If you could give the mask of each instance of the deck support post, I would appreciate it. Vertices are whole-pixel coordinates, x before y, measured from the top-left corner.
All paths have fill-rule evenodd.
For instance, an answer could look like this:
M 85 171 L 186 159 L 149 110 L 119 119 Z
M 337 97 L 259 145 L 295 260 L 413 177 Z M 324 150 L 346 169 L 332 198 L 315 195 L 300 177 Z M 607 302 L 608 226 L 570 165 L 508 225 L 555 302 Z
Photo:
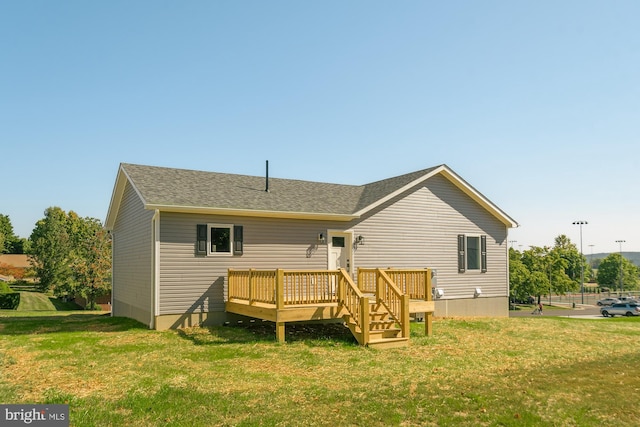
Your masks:
M 278 343 L 285 343 L 285 323 L 277 320 L 279 316 L 279 311 L 284 309 L 284 269 L 276 269 L 276 282 L 275 286 L 276 300 L 276 336 Z
M 280 310 L 284 308 L 284 271 L 281 269 L 276 269 L 276 282 L 275 286 L 276 298 L 276 310 Z
M 360 299 L 360 305 L 361 303 L 360 312 L 360 324 L 362 340 L 361 344 L 366 346 L 369 342 L 370 324 L 370 303 L 368 298 L 365 297 Z
M 278 342 L 281 343 L 285 343 L 285 322 L 278 322 L 277 320 L 276 325 L 276 337 Z
M 425 299 L 428 301 L 432 301 L 432 271 L 429 267 L 426 270 L 424 286 L 425 287 L 424 291 Z M 426 312 L 425 315 L 425 336 L 431 336 L 433 332 L 432 325 L 433 316 L 433 312 Z
M 433 312 L 428 312 L 426 313 L 425 314 L 425 336 L 431 336 L 433 332 L 432 325 Z
M 249 304 L 252 305 L 254 304 L 255 286 L 252 275 L 253 271 L 253 269 L 249 269 L 248 274 L 248 292 Z
M 401 297 L 401 320 L 402 336 L 406 338 L 410 338 L 410 316 L 409 299 L 410 301 L 409 295 L 403 294 Z

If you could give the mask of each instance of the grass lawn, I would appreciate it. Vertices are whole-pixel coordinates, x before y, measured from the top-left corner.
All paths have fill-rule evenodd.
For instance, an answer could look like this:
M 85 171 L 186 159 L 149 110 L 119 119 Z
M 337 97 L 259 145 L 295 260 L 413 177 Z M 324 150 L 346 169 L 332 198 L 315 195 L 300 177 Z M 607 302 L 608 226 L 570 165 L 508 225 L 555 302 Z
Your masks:
M 0 311 L 0 403 L 69 403 L 71 424 L 75 426 L 305 426 L 401 426 L 563 426 L 638 425 L 636 412 L 624 409 L 638 394 L 640 386 L 636 373 L 640 358 L 637 342 L 640 334 L 640 318 L 595 320 L 544 317 L 488 319 L 435 319 L 433 337 L 424 337 L 424 324 L 413 324 L 411 346 L 402 349 L 374 350 L 358 346 L 345 328 L 338 326 L 287 326 L 287 344 L 276 344 L 273 324 L 259 322 L 243 326 L 186 329 L 177 331 L 149 331 L 135 321 L 103 315 L 77 313 L 30 317 Z
M 79 310 L 83 309 L 74 302 L 64 302 L 54 297 L 49 296 L 43 293 L 30 291 L 20 291 L 20 302 L 16 310 L 19 312 L 27 312 L 58 311 Z

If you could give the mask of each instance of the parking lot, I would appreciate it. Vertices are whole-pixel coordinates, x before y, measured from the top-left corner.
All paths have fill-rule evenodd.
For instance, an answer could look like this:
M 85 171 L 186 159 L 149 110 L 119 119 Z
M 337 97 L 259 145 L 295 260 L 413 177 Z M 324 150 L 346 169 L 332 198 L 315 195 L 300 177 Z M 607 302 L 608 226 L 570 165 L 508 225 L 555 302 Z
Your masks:
M 573 308 L 573 304 L 560 304 L 556 307 L 552 305 L 551 307 L 543 304 L 543 309 L 542 316 L 568 317 L 598 319 L 605 319 L 600 313 L 600 307 L 593 305 L 584 305 L 576 304 L 575 308 Z M 509 310 L 509 317 L 540 317 L 536 314 L 532 314 L 534 309 L 532 308 L 524 307 L 520 310 Z

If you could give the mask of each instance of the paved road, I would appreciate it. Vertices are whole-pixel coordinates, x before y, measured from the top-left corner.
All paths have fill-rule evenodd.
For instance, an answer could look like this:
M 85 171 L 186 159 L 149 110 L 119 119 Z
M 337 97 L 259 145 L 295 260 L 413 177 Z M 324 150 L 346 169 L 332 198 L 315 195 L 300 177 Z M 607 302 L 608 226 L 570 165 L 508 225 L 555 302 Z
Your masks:
M 554 309 L 553 307 L 543 306 L 543 312 L 542 316 L 570 317 L 583 318 L 591 318 L 604 319 L 604 317 L 600 314 L 599 307 L 595 306 L 585 305 L 586 306 L 577 305 L 575 309 Z M 538 317 L 538 315 L 533 315 L 532 313 L 533 309 L 523 309 L 516 311 L 510 309 L 509 314 L 510 317 Z

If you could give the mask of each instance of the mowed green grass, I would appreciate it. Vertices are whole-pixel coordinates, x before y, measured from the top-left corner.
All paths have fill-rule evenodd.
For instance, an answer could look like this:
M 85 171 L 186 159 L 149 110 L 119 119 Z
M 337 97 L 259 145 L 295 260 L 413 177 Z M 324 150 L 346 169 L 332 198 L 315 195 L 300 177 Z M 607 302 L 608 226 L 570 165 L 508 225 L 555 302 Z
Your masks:
M 36 315 L 42 315 L 47 313 L 37 313 L 40 312 L 50 312 L 61 311 L 78 310 L 82 308 L 73 302 L 64 302 L 55 297 L 51 297 L 43 293 L 30 291 L 20 291 L 20 303 L 15 311 L 22 312 L 20 315 L 27 315 L 31 314 Z M 5 311 L 5 314 L 10 315 L 10 312 Z M 4 312 L 0 309 L 0 313 Z
M 6 316 L 0 311 L 0 403 L 69 403 L 72 426 L 455 426 L 563 426 L 638 425 L 636 412 L 624 408 L 634 401 L 640 389 L 638 378 L 640 319 L 587 320 L 559 318 L 435 319 L 433 337 L 424 336 L 424 324 L 412 324 L 411 346 L 399 349 L 375 350 L 358 346 L 345 328 L 334 326 L 287 327 L 288 343 L 276 344 L 273 324 L 259 322 L 242 326 L 185 329 L 177 331 L 150 331 L 135 321 L 101 315 L 76 313 L 42 317 Z
M 42 293 L 36 292 L 31 292 L 25 291 L 20 293 L 20 302 L 17 308 L 18 311 L 56 311 L 56 308 L 49 297 Z

